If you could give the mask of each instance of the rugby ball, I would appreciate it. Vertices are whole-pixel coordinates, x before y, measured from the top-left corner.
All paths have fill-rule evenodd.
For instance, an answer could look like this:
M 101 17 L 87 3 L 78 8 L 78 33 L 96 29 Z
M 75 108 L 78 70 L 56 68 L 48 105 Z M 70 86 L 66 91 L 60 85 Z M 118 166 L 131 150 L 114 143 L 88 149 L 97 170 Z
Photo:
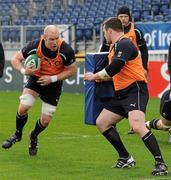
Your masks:
M 35 69 L 41 68 L 40 67 L 40 59 L 36 54 L 32 54 L 30 55 L 25 59 L 24 64 L 24 68 L 28 67 L 33 65 Z

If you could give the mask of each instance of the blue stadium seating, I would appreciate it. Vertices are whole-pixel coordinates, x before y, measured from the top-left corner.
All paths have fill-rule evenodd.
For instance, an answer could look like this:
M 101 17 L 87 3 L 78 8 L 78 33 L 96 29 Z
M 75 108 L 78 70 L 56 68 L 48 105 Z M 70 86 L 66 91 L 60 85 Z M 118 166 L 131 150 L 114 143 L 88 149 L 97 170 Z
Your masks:
M 136 23 L 137 21 L 144 22 L 153 21 L 158 22 L 156 21 L 161 21 L 165 22 L 170 21 L 171 8 L 171 4 L 170 0 L 126 0 L 122 1 L 118 0 L 109 0 L 105 1 L 97 0 L 85 0 L 83 5 L 78 3 L 70 5 L 67 7 L 62 6 L 63 2 L 62 0 L 55 1 L 51 1 L 53 4 L 50 9 L 47 5 L 47 1 L 37 0 L 33 0 L 35 8 L 37 8 L 36 14 L 30 14 L 33 13 L 29 9 L 32 5 L 30 0 L 0 0 L 0 11 L 1 21 L 0 20 L 1 25 L 40 25 L 53 24 L 51 23 L 58 24 L 74 24 L 77 26 L 76 29 L 77 39 L 82 39 L 86 38 L 91 39 L 90 35 L 92 35 L 92 31 L 89 26 L 87 29 L 87 24 L 93 24 L 93 28 L 95 28 L 96 35 L 100 34 L 101 23 L 108 17 L 115 16 L 119 7 L 125 5 L 129 7 L 131 11 L 133 19 Z M 18 19 L 13 18 L 13 10 L 14 6 L 18 11 Z M 5 37 L 7 38 L 7 34 Z

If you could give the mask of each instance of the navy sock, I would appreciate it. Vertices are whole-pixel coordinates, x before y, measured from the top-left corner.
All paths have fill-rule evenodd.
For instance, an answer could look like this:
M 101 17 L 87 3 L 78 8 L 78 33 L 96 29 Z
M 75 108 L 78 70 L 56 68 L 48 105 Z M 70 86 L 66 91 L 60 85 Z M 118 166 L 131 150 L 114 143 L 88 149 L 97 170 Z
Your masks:
M 152 119 L 154 120 L 150 121 L 149 126 L 150 124 L 150 128 L 158 130 L 157 125 L 157 121 L 158 123 L 159 119 Z
M 27 122 L 28 118 L 28 114 L 22 116 L 18 114 L 18 113 L 17 111 L 16 118 L 16 133 L 15 131 L 16 136 L 21 137 L 22 136 L 22 132 L 24 127 Z
M 106 138 L 113 146 L 117 151 L 119 155 L 119 157 L 124 158 L 128 158 L 129 156 L 129 154 L 122 142 L 118 133 L 114 127 L 113 127 L 109 128 L 109 129 L 102 133 Z
M 155 159 L 155 161 L 162 162 L 164 162 L 161 154 L 160 149 L 157 142 L 155 137 L 152 133 L 152 132 L 149 131 L 146 135 L 142 137 L 142 139 L 144 143 L 149 150 L 153 155 Z
M 36 138 L 41 132 L 45 130 L 46 127 L 41 124 L 40 119 L 36 122 L 36 123 L 35 127 L 31 134 L 32 138 Z

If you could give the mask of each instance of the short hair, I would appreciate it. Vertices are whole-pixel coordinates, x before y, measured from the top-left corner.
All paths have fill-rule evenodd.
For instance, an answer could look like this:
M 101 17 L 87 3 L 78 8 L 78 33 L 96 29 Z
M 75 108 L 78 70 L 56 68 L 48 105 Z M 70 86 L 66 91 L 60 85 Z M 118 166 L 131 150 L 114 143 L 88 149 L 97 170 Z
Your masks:
M 116 17 L 113 17 L 109 18 L 103 22 L 103 25 L 106 31 L 109 27 L 110 28 L 118 32 L 123 32 L 124 30 L 123 31 L 123 26 L 120 20 Z

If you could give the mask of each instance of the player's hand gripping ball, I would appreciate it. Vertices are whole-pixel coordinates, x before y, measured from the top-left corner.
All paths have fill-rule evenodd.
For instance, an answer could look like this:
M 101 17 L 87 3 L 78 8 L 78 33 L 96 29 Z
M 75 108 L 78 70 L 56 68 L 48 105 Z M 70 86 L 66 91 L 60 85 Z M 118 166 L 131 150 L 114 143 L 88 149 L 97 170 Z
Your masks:
M 40 59 L 36 54 L 32 54 L 30 55 L 25 59 L 24 64 L 24 68 L 28 67 L 33 66 L 34 69 L 39 69 L 40 67 Z

